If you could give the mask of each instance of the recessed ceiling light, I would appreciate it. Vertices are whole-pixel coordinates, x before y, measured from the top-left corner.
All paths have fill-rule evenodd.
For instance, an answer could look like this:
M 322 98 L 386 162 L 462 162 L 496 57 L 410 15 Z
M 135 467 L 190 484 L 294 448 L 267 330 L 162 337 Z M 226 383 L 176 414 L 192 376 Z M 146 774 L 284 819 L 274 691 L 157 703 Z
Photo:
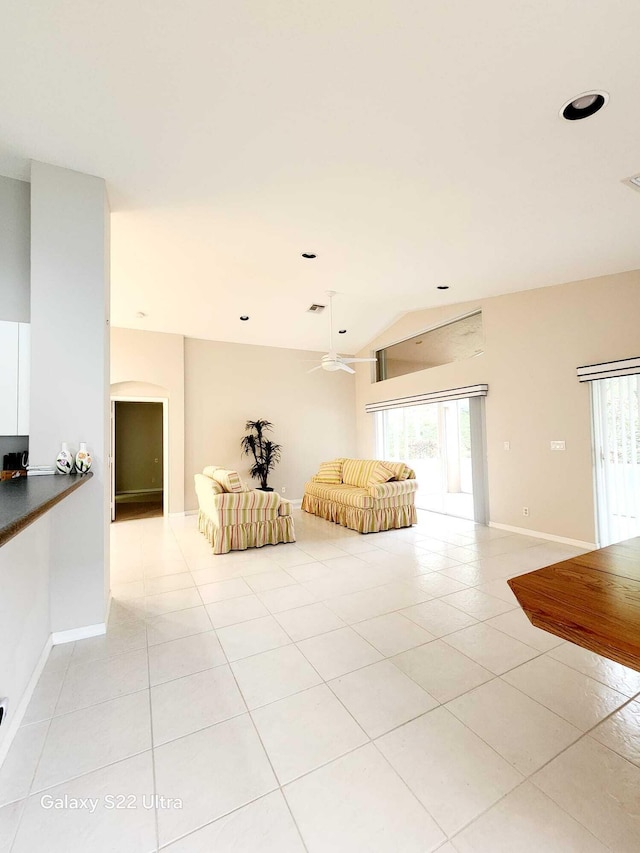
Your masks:
M 450 286 L 446 285 L 440 285 L 436 287 L 439 290 L 448 290 Z
M 239 319 L 242 321 L 247 321 L 250 319 L 248 315 L 241 315 Z
M 337 333 L 341 334 L 345 334 L 347 331 L 347 329 L 342 329 Z
M 583 93 L 571 99 L 564 104 L 560 111 L 560 116 L 569 121 L 574 121 L 584 119 L 598 112 L 608 101 L 608 92 L 594 90 Z
M 141 319 L 145 318 L 147 316 L 146 313 L 142 312 L 143 311 L 138 311 L 136 314 L 136 318 Z
M 301 256 L 306 259 L 314 259 L 317 257 L 316 254 L 312 253 L 302 253 L 302 255 Z

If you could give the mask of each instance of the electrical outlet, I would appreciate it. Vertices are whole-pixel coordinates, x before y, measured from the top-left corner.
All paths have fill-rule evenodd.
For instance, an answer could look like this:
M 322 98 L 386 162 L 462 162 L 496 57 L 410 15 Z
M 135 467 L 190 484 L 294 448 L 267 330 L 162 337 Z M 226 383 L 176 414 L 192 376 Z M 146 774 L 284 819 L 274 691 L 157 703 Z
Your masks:
M 529 515 L 529 508 L 527 507 L 523 507 L 522 509 L 522 513 L 524 517 L 528 517 Z
M 284 494 L 286 493 L 286 486 L 282 486 L 281 489 L 281 493 Z
M 503 444 L 505 452 L 510 450 L 510 441 L 504 441 Z
M 566 444 L 564 440 L 551 440 L 550 443 L 550 449 L 553 451 L 565 451 L 566 447 Z

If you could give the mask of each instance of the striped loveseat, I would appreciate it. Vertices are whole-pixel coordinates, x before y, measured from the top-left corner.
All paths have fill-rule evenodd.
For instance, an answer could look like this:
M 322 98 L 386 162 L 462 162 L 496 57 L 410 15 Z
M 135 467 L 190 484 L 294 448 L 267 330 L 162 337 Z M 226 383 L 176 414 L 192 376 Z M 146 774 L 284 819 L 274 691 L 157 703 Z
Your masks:
M 340 458 L 322 464 L 317 474 L 306 484 L 302 504 L 303 510 L 362 533 L 376 532 L 396 528 L 408 527 L 417 522 L 415 506 L 415 493 L 418 487 L 413 470 L 401 462 Z
M 290 502 L 283 499 L 276 493 L 250 489 L 242 481 L 236 472 L 216 466 L 207 466 L 201 474 L 195 474 L 195 486 L 199 504 L 198 525 L 200 530 L 212 544 L 214 553 L 218 554 L 271 544 L 295 542 L 295 534 Z

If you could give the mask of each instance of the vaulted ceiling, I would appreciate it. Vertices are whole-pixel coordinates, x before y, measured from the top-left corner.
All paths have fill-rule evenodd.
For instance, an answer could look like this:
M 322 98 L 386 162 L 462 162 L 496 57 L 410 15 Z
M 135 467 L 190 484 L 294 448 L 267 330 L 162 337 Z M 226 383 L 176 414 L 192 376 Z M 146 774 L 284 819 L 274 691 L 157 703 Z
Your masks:
M 21 3 L 0 0 L 2 27 L 0 58 L 0 174 L 26 178 L 31 158 L 105 177 L 112 207 L 112 324 L 215 339 L 313 349 L 327 348 L 328 316 L 307 314 L 304 309 L 335 289 L 336 324 L 349 330 L 339 341 L 343 351 L 354 351 L 405 311 L 640 267 L 640 195 L 621 182 L 640 170 L 639 50 L 640 4 L 635 0 L 486 0 L 480 4 L 465 0 L 346 0 L 336 3 L 286 0 L 152 2 L 148 0 L 31 0 Z M 611 100 L 601 112 L 583 121 L 565 122 L 557 113 L 565 101 L 591 88 L 608 91 Z M 316 260 L 301 259 L 301 252 L 317 253 Z

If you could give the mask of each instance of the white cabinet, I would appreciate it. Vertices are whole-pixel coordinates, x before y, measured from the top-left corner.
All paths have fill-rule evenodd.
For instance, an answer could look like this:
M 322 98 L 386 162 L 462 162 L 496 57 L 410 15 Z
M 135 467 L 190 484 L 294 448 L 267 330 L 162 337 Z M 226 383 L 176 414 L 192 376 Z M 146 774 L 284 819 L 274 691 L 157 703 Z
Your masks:
M 29 435 L 29 406 L 30 384 L 30 325 L 25 323 L 19 323 L 18 338 L 18 393 L 17 416 L 17 434 L 22 436 Z
M 30 328 L 28 324 L 0 320 L 0 435 L 27 435 L 29 430 L 29 380 Z

